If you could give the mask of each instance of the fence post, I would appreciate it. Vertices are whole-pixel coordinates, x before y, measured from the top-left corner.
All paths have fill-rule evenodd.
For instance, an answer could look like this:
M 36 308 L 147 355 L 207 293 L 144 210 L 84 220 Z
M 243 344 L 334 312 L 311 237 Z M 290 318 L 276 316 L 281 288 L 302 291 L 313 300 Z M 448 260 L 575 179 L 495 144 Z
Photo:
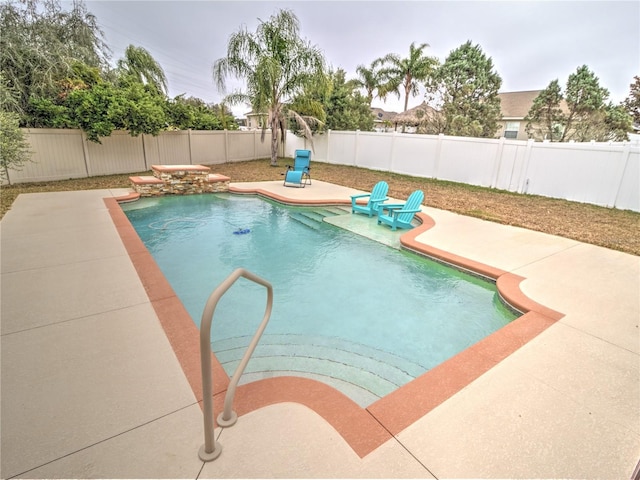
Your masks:
M 491 188 L 497 188 L 498 182 L 501 166 L 504 147 L 505 141 L 505 137 L 500 137 L 498 147 L 496 155 L 494 162 L 494 167 L 493 178 L 491 184 L 490 183 Z
M 145 171 L 150 169 L 147 158 L 146 145 L 145 139 L 145 135 L 144 133 L 140 135 L 142 144 L 142 148 L 143 160 L 145 168 Z
M 391 139 L 390 156 L 389 171 L 392 172 L 394 171 L 395 150 L 395 146 L 397 133 L 395 130 L 392 134 Z
M 434 163 L 434 167 L 433 178 L 438 179 L 439 166 L 441 155 L 442 150 L 442 146 L 444 142 L 445 136 L 443 133 L 438 134 L 438 140 L 437 142 Z
M 531 157 L 534 143 L 534 139 L 528 139 L 525 151 L 524 166 L 523 166 L 521 178 L 519 179 L 518 186 L 518 193 L 528 193 L 528 189 L 529 183 L 527 176 Z
M 83 157 L 87 178 L 91 177 L 89 166 L 89 157 L 87 141 L 86 135 L 83 130 L 80 130 L 80 133 L 83 151 Z
M 7 182 L 8 185 L 11 185 L 11 181 L 9 175 L 9 169 L 5 167 L 3 167 L 4 172 L 5 174 L 5 178 Z
M 253 156 L 254 160 L 257 160 L 258 158 L 258 154 L 257 135 L 257 129 L 256 131 L 254 128 L 252 137 L 253 145 Z
M 192 151 L 192 143 L 191 145 L 192 139 L 192 131 L 189 127 L 188 132 L 188 140 L 189 160 L 189 164 L 192 165 L 193 165 Z
M 617 208 L 620 192 L 625 178 L 625 174 L 626 174 L 630 156 L 631 145 L 629 143 L 625 143 L 622 153 L 623 163 L 623 168 L 620 177 L 620 181 L 618 182 L 618 186 L 616 191 L 614 201 L 612 207 Z
M 228 130 L 226 129 L 224 129 L 224 135 L 225 155 L 225 163 L 228 163 L 229 161 L 229 154 L 228 135 Z

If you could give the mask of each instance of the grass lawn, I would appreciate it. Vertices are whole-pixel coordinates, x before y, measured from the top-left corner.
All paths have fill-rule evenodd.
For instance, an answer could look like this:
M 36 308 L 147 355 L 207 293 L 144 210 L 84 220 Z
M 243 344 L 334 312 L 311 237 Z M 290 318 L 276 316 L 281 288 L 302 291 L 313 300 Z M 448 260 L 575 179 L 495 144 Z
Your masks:
M 621 251 L 640 256 L 640 213 L 624 210 L 619 210 L 539 196 L 518 194 L 505 191 L 352 167 L 312 162 L 312 178 L 362 190 L 369 191 L 378 180 L 385 180 L 389 185 L 389 196 L 405 200 L 413 190 L 422 189 L 425 193 L 424 205 L 486 220 L 525 228 L 568 238 Z M 4 216 L 17 196 L 26 193 L 130 187 L 129 175 L 150 175 L 149 171 L 127 174 L 58 181 L 3 186 L 0 197 L 0 215 Z M 270 167 L 268 158 L 252 161 L 212 165 L 212 172 L 230 176 L 232 182 L 282 180 L 281 174 L 290 159 L 279 159 L 280 167 Z

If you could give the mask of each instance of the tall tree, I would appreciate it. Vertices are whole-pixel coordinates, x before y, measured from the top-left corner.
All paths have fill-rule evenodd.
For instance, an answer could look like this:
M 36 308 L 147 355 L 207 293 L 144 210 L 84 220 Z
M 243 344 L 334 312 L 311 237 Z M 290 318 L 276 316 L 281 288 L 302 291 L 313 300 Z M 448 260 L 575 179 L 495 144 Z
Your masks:
M 166 102 L 166 115 L 171 129 L 175 129 L 184 130 L 188 129 L 199 130 L 219 130 L 226 129 L 235 131 L 238 127 L 230 112 L 229 113 L 223 105 L 208 105 L 201 99 L 192 97 L 186 98 L 180 95 Z
M 632 129 L 633 121 L 623 105 L 614 106 L 610 101 L 607 105 L 598 110 L 591 113 L 582 121 L 576 124 L 573 139 L 579 142 L 596 141 L 600 142 L 613 141 L 623 141 L 628 140 L 628 134 Z
M 640 76 L 634 76 L 634 83 L 630 84 L 630 92 L 628 97 L 624 100 L 623 104 L 627 111 L 632 117 L 634 123 L 640 126 Z
M 360 65 L 355 69 L 358 76 L 356 79 L 352 80 L 353 85 L 359 88 L 363 88 L 366 92 L 366 98 L 370 107 L 374 98 L 381 95 L 381 88 L 384 82 L 384 78 L 379 67 L 380 63 L 380 58 L 372 63 L 370 67 Z
M 536 98 L 527 116 L 527 131 L 534 139 L 564 142 L 571 140 L 580 141 L 596 140 L 601 141 L 626 139 L 626 134 L 631 128 L 631 117 L 624 111 L 624 107 L 606 103 L 609 93 L 607 89 L 600 86 L 598 77 L 584 64 L 568 77 L 564 95 L 557 80 L 553 80 Z
M 89 13 L 81 0 L 73 0 L 69 12 L 62 9 L 60 0 L 24 0 L 18 3 L 12 1 L 0 3 L 0 69 L 5 77 L 8 87 L 17 93 L 17 101 L 12 110 L 22 115 L 27 110 L 31 97 L 44 97 L 52 95 L 58 88 L 57 83 L 68 75 L 73 63 L 79 61 L 89 66 L 102 68 L 106 67 L 110 52 L 94 16 Z M 23 117 L 20 123 L 25 124 L 27 120 Z
M 312 116 L 322 121 L 314 131 L 323 131 L 327 129 L 336 130 L 355 130 L 370 131 L 373 127 L 373 119 L 368 99 L 362 95 L 353 81 L 346 81 L 346 72 L 342 69 L 326 73 L 326 81 L 312 89 L 306 89 L 303 95 L 296 96 L 291 106 L 295 111 L 308 116 Z M 297 134 L 301 133 L 294 120 L 292 130 Z
M 493 137 L 498 129 L 498 124 L 500 117 L 500 101 L 498 94 L 502 81 L 500 75 L 495 71 L 491 57 L 486 56 L 479 45 L 474 45 L 468 41 L 449 54 L 445 61 L 438 69 L 434 77 L 434 81 L 427 86 L 428 93 L 439 100 L 444 118 L 444 133 L 449 135 L 468 136 Z
M 80 128 L 85 132 L 89 140 L 100 143 L 100 137 L 110 136 L 113 130 L 126 130 L 133 136 L 143 133 L 155 135 L 166 128 L 166 120 L 165 111 L 167 104 L 165 97 L 159 94 L 155 87 L 130 80 L 116 84 L 104 80 L 100 75 L 98 70 L 80 63 L 75 63 L 69 76 L 58 83 L 57 93 L 49 97 L 34 97 L 30 98 L 28 114 L 34 127 L 55 128 Z
M 9 169 L 20 170 L 23 165 L 31 160 L 31 155 L 30 146 L 23 132 L 19 127 L 19 118 L 16 113 L 0 110 L 0 180 L 7 180 L 7 173 Z
M 243 78 L 246 83 L 246 91 L 229 94 L 224 100 L 230 104 L 249 103 L 255 113 L 266 113 L 271 131 L 271 165 L 277 165 L 278 140 L 283 141 L 288 117 L 293 117 L 304 130 L 307 137 L 311 139 L 311 132 L 308 126 L 309 119 L 305 119 L 288 107 L 295 95 L 303 92 L 305 88 L 315 83 L 324 81 L 324 58 L 320 50 L 299 37 L 300 26 L 297 18 L 290 10 L 281 10 L 267 21 L 261 21 L 254 33 L 247 32 L 246 26 L 230 36 L 226 57 L 216 60 L 213 66 L 213 77 L 219 89 L 224 91 L 227 76 L 231 75 L 237 78 Z
M 546 139 L 550 141 L 559 141 L 563 133 L 563 126 L 566 121 L 565 115 L 561 107 L 563 99 L 562 91 L 557 79 L 555 79 L 543 90 L 536 97 L 525 119 L 527 123 L 525 128 L 529 136 L 539 139 Z
M 323 80 L 307 85 L 302 92 L 296 94 L 291 101 L 286 107 L 288 110 L 296 112 L 299 117 L 310 122 L 303 124 L 298 124 L 296 118 L 291 118 L 288 123 L 288 127 L 296 136 L 305 136 L 305 129 L 309 129 L 313 134 L 323 131 L 326 126 L 327 113 L 326 106 L 327 102 L 332 90 L 332 72 L 324 74 Z
M 353 88 L 353 83 L 345 81 L 346 74 L 344 70 L 339 69 L 331 75 L 331 90 L 325 105 L 327 115 L 326 122 L 326 128 L 334 130 L 354 130 L 371 131 L 373 128 L 373 119 L 370 107 L 370 99 L 361 95 L 361 93 Z
M 587 120 L 588 116 L 602 109 L 609 94 L 607 89 L 600 87 L 599 80 L 594 73 L 590 71 L 586 65 L 577 68 L 575 73 L 569 75 L 566 88 L 565 99 L 569 112 L 564 127 L 563 133 L 560 141 L 566 141 L 575 135 L 573 127 L 577 123 Z
M 80 129 L 84 130 L 89 140 L 100 143 L 100 137 L 110 136 L 113 130 L 124 130 L 129 132 L 131 136 L 136 136 L 142 133 L 156 135 L 166 127 L 165 100 L 154 91 L 154 87 L 133 82 L 125 87 L 119 87 L 107 82 L 102 82 L 89 89 L 81 89 L 73 90 L 65 100 L 64 106 L 69 109 L 69 115 Z
M 119 74 L 128 78 L 146 85 L 151 85 L 161 94 L 166 95 L 167 91 L 167 80 L 164 72 L 161 66 L 145 48 L 130 45 L 125 49 L 124 58 L 118 60 L 117 65 Z
M 616 141 L 624 141 L 629 140 L 629 133 L 633 132 L 633 116 L 629 114 L 624 105 L 622 104 L 615 106 L 610 102 L 605 108 L 605 114 L 604 123 L 605 127 L 604 131 L 599 138 L 603 141 L 609 140 Z
M 18 170 L 27 162 L 31 160 L 31 153 L 29 144 L 24 133 L 19 127 L 19 115 L 12 110 L 17 103 L 16 92 L 8 88 L 7 84 L 1 71 L 0 73 L 0 180 L 6 180 L 8 169 Z
M 429 45 L 425 43 L 416 46 L 414 41 L 409 48 L 409 56 L 404 58 L 396 54 L 389 54 L 374 62 L 375 65 L 380 64 L 381 66 L 380 74 L 384 80 L 382 85 L 378 90 L 380 95 L 383 97 L 390 93 L 394 93 L 400 98 L 402 88 L 404 96 L 404 112 L 408 107 L 408 101 L 410 96 L 416 97 L 419 93 L 420 83 L 427 81 L 434 72 L 438 62 L 435 57 L 426 56 L 423 52 Z

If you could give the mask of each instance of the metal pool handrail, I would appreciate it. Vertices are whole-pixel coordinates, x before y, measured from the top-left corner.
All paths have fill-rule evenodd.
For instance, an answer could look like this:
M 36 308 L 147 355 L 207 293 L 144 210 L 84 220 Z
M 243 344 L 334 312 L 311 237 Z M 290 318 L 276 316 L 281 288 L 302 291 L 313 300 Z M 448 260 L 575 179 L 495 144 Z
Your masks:
M 238 382 L 269 320 L 272 308 L 273 298 L 273 289 L 271 284 L 265 280 L 242 268 L 238 268 L 227 277 L 212 293 L 206 302 L 201 321 L 200 334 L 200 343 L 203 401 L 204 434 L 205 442 L 199 451 L 199 458 L 205 462 L 214 460 L 221 454 L 222 446 L 214 439 L 211 361 L 211 343 L 210 334 L 214 311 L 220 299 L 241 276 L 267 288 L 267 303 L 263 319 L 237 368 L 234 373 L 226 392 L 223 412 L 218 418 L 218 425 L 225 427 L 233 425 L 237 420 L 237 414 L 232 411 L 233 400 Z

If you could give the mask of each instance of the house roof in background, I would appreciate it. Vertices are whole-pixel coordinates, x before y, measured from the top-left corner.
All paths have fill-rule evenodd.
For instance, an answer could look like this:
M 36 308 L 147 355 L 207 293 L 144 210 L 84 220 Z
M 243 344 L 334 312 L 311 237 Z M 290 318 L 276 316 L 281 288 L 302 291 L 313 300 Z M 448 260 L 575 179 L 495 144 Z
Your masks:
M 395 112 L 389 112 L 377 107 L 372 107 L 371 112 L 374 117 L 374 121 L 380 122 L 389 121 L 393 121 L 397 113 Z
M 404 112 L 395 116 L 394 121 L 398 123 L 411 124 L 417 124 L 426 119 L 426 117 L 432 117 L 436 112 L 436 110 L 425 102 Z
M 528 113 L 533 104 L 534 99 L 543 91 L 541 90 L 532 90 L 530 91 L 507 92 L 499 93 L 498 95 L 501 101 L 501 114 L 503 119 L 523 119 Z M 564 98 L 560 103 L 560 109 L 565 113 L 569 113 L 569 108 Z
M 497 94 L 501 101 L 501 113 L 503 118 L 524 118 L 528 113 L 533 103 L 533 101 L 539 94 L 542 90 L 533 90 L 529 91 L 507 92 Z

